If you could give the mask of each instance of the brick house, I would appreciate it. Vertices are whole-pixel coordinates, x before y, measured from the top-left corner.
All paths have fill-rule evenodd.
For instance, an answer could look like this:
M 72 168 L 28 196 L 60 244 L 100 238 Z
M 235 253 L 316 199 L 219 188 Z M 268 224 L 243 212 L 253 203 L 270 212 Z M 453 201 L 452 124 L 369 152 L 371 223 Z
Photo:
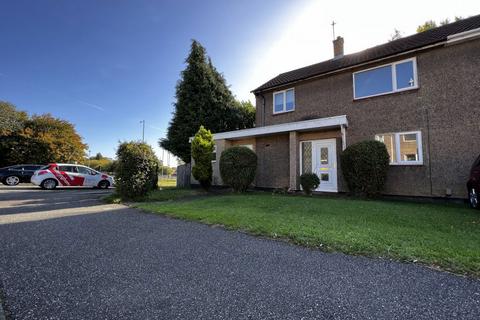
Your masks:
M 343 38 L 334 39 L 334 58 L 323 62 L 281 74 L 252 91 L 256 97 L 256 128 L 214 134 L 217 158 L 214 162 L 214 184 L 222 185 L 218 167 L 221 152 L 230 146 L 243 145 L 252 148 L 258 156 L 258 168 L 255 183 L 256 187 L 299 189 L 299 174 L 314 171 L 321 178 L 320 192 L 347 192 L 339 164 L 339 153 L 349 145 L 363 140 L 374 139 L 384 142 L 392 158 L 385 193 L 395 195 L 437 197 L 451 196 L 464 199 L 467 195 L 466 183 L 471 165 L 480 152 L 480 15 L 347 55 L 343 55 Z

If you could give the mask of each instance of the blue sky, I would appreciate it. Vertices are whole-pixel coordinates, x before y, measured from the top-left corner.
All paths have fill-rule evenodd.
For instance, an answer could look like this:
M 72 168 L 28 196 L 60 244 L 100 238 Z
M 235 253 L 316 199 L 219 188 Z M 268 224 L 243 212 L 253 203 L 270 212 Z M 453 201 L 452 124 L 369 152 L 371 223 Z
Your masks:
M 92 155 L 98 152 L 113 157 L 119 140 L 141 139 L 141 120 L 146 119 L 146 140 L 160 153 L 156 141 L 164 135 L 173 109 L 175 86 L 187 55 L 191 39 L 197 39 L 205 46 L 217 69 L 223 72 L 234 93 L 241 99 L 253 98 L 248 92 L 276 74 L 297 67 L 331 58 L 331 20 L 337 20 L 337 32 L 346 38 L 346 53 L 352 52 L 386 41 L 396 27 L 406 34 L 413 33 L 417 25 L 425 20 L 478 14 L 475 1 L 467 1 L 458 6 L 448 2 L 430 2 L 428 11 L 420 9 L 413 12 L 400 12 L 389 16 L 381 13 L 391 10 L 378 1 L 357 2 L 335 2 L 338 4 L 310 0 L 212 1 L 88 0 L 67 1 L 47 0 L 0 1 L 0 100 L 6 100 L 31 113 L 49 113 L 72 122 L 88 144 Z M 407 0 L 406 8 L 424 4 Z M 367 9 L 375 5 L 376 12 Z M 363 8 L 365 15 L 357 15 Z

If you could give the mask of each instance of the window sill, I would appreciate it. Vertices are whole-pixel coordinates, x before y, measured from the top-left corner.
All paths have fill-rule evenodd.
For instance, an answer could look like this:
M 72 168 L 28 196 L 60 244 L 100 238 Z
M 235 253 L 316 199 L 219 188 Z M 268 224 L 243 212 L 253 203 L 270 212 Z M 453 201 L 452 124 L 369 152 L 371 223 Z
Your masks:
M 423 162 L 413 162 L 411 163 L 391 163 L 388 165 L 393 166 L 422 166 L 424 165 Z
M 419 85 L 415 87 L 409 88 L 395 91 L 384 93 L 373 95 L 363 97 L 355 98 L 354 96 L 353 100 L 354 102 L 372 98 L 379 97 L 383 96 L 390 95 L 400 94 L 406 92 L 414 91 L 419 89 Z
M 294 112 L 295 110 L 294 108 L 293 110 L 285 111 L 277 112 L 273 112 L 272 114 L 273 116 L 278 115 L 289 113 Z

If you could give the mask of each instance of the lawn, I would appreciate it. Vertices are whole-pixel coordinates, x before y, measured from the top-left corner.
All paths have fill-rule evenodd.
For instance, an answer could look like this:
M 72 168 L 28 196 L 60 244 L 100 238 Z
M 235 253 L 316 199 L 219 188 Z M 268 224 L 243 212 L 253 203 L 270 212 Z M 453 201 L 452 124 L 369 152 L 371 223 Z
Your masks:
M 176 187 L 176 178 L 159 178 L 158 185 L 160 188 L 171 187 Z
M 286 239 L 301 245 L 320 248 L 326 251 L 339 251 L 343 253 L 395 259 L 403 261 L 412 261 L 455 272 L 480 277 L 480 214 L 461 205 L 420 204 L 416 203 L 359 200 L 344 198 L 332 198 L 277 195 L 266 193 L 257 193 L 242 195 L 225 195 L 205 197 L 198 197 L 200 191 L 171 189 L 155 192 L 147 201 L 171 200 L 162 202 L 147 202 L 134 204 L 139 208 L 148 211 L 209 224 L 220 224 L 229 229 L 238 229 L 257 235 Z

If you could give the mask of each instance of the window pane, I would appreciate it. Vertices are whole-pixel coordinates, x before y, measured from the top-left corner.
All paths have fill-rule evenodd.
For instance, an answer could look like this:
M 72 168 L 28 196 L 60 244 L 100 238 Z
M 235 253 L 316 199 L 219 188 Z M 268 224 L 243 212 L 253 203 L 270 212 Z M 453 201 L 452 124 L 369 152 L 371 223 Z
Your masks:
M 328 148 L 324 147 L 322 147 L 320 153 L 320 159 L 321 165 L 328 165 Z
M 382 135 L 378 135 L 376 136 L 376 140 L 384 143 L 387 149 L 388 153 L 390 157 L 390 163 L 393 163 L 397 161 L 396 156 L 396 155 L 395 134 L 384 134 Z
M 326 182 L 330 181 L 329 180 L 329 174 L 327 173 L 321 173 L 320 176 L 320 180 Z
M 354 78 L 355 92 L 355 98 L 364 97 L 384 93 L 393 91 L 392 76 L 392 69 L 390 65 L 375 69 L 355 74 Z
M 294 90 L 292 89 L 287 91 L 286 92 L 286 111 L 290 111 L 294 109 Z
M 275 106 L 274 108 L 275 112 L 280 112 L 284 111 L 283 104 L 283 93 L 276 93 L 274 97 L 274 102 Z
M 79 167 L 81 166 L 77 167 L 76 167 L 79 173 L 84 174 L 90 174 L 90 172 L 87 168 L 83 167 Z
M 400 134 L 400 157 L 401 161 L 410 162 L 414 162 L 419 161 L 418 147 L 417 138 L 417 134 Z
M 306 173 L 311 173 L 312 171 L 312 143 L 310 142 L 302 142 L 302 170 L 301 174 Z
M 401 63 L 396 65 L 396 73 L 397 89 L 402 89 L 412 87 L 416 86 L 415 85 L 414 76 L 413 65 L 413 61 L 406 61 L 408 62 Z

